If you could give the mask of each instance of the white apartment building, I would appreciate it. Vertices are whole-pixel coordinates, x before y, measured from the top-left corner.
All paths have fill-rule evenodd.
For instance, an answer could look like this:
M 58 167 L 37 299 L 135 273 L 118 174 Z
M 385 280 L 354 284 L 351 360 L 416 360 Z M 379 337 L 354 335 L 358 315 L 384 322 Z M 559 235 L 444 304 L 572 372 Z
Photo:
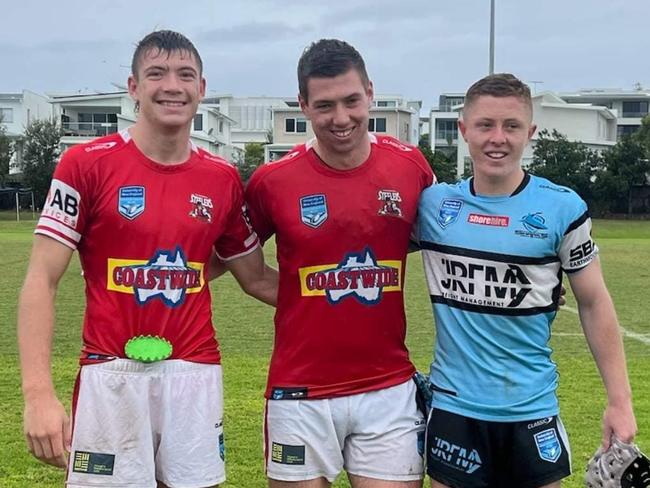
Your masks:
M 532 161 L 534 148 L 540 131 L 547 129 L 550 133 L 554 129 L 566 136 L 571 141 L 580 141 L 592 149 L 598 151 L 606 150 L 616 144 L 617 136 L 617 118 L 615 113 L 607 107 L 582 104 L 575 104 L 567 102 L 553 93 L 546 92 L 533 96 L 533 120 L 537 127 L 537 131 L 525 150 L 522 159 L 522 166 L 527 167 Z M 467 144 L 461 136 L 458 140 L 457 159 L 457 172 L 459 176 L 471 168 L 471 160 Z M 459 110 L 463 107 L 455 107 Z
M 134 123 L 137 117 L 133 100 L 125 90 L 108 93 L 60 95 L 51 94 L 49 98 L 54 116 L 60 120 L 64 134 L 60 142 L 63 149 L 79 143 L 87 142 L 95 138 L 126 129 Z M 194 119 L 190 138 L 196 145 L 230 160 L 237 160 L 241 155 L 241 151 L 232 145 L 230 139 L 230 129 L 235 121 L 220 113 L 218 109 L 211 106 L 201 104 Z
M 417 145 L 419 137 L 419 113 L 421 105 L 421 101 L 406 101 L 401 96 L 393 95 L 377 95 L 370 110 L 369 131 L 379 134 L 391 135 L 404 142 Z M 265 146 L 265 161 L 277 160 L 286 154 L 291 148 L 297 144 L 303 143 L 314 137 L 310 122 L 305 118 L 296 101 L 283 107 L 273 109 L 273 143 Z
M 28 90 L 24 90 L 20 93 L 0 93 L 0 113 L 2 124 L 7 130 L 7 135 L 11 138 L 14 143 L 14 153 L 10 166 L 10 174 L 16 173 L 18 164 L 22 161 L 23 145 L 23 138 L 25 127 L 30 124 L 33 120 L 40 119 L 47 119 L 52 117 L 52 108 L 47 98 Z
M 587 104 L 603 106 L 608 108 L 617 116 L 617 137 L 619 138 L 623 135 L 631 134 L 640 127 L 642 118 L 648 115 L 650 107 L 650 90 L 645 90 L 640 87 L 635 90 L 609 89 L 587 89 L 572 93 L 559 93 L 558 96 L 567 102 L 574 104 Z

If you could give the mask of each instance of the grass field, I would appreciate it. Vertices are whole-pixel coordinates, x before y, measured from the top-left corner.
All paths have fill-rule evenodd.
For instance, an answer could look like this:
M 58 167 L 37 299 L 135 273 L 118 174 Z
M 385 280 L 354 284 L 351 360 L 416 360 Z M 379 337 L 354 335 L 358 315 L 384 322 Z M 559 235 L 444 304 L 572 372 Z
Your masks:
M 250 488 L 266 486 L 263 473 L 261 425 L 265 376 L 273 338 L 272 309 L 244 296 L 231 277 L 227 276 L 212 284 L 217 331 L 222 345 L 225 378 L 226 444 L 228 480 L 225 487 Z M 596 221 L 594 233 L 601 250 L 604 271 L 619 314 L 621 324 L 628 333 L 625 342 L 639 428 L 638 442 L 646 452 L 650 452 L 650 297 L 650 222 L 628 222 Z M 16 302 L 27 264 L 34 222 L 0 222 L 0 247 L 7 260 L 0 276 L 0 355 L 3 360 L 0 364 L 0 444 L 6 447 L 0 459 L 0 484 L 1 488 L 62 486 L 63 472 L 36 462 L 27 452 L 22 435 L 22 405 L 15 334 Z M 600 418 L 604 402 L 604 395 L 597 372 L 582 336 L 576 314 L 568 309 L 560 313 L 555 323 L 552 344 L 561 375 L 559 394 L 564 422 L 568 430 L 573 450 L 573 466 L 575 473 L 563 486 L 574 488 L 582 486 L 582 474 L 586 461 L 598 445 L 600 437 Z M 57 324 L 53 357 L 53 372 L 59 397 L 68 404 L 77 368 L 77 361 L 80 344 L 80 327 L 83 311 L 83 284 L 76 258 L 62 280 L 57 300 Z M 413 360 L 420 369 L 428 369 L 433 338 L 430 307 L 418 254 L 410 257 L 406 292 L 409 323 L 408 342 Z M 334 485 L 339 488 L 349 486 L 343 476 Z M 569 295 L 568 306 L 575 311 L 575 303 Z

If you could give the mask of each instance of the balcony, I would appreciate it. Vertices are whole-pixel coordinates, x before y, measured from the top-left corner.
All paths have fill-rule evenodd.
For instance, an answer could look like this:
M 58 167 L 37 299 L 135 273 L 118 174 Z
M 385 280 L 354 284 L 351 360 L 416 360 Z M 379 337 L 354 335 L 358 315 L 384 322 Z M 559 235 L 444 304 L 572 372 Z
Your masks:
M 118 132 L 118 127 L 117 123 L 105 122 L 62 122 L 62 128 L 65 136 L 88 137 L 99 137 Z

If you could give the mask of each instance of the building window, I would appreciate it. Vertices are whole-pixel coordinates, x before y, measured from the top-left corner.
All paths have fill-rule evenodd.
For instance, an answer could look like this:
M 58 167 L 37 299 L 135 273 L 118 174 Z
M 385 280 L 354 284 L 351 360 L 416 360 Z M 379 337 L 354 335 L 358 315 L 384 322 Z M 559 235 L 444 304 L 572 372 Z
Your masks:
M 649 101 L 624 101 L 622 104 L 622 116 L 625 118 L 639 118 L 643 117 L 647 115 L 649 110 Z
M 0 118 L 3 124 L 4 123 L 13 123 L 13 108 L 0 108 Z
M 369 119 L 368 130 L 371 132 L 381 132 L 385 133 L 386 131 L 386 118 L 371 118 Z
M 223 126 L 223 121 L 220 120 L 219 123 L 218 130 L 220 134 L 223 134 L 224 124 Z
M 619 139 L 623 136 L 630 136 L 637 131 L 640 127 L 639 125 L 621 125 L 617 126 L 617 135 Z
M 392 100 L 379 100 L 375 102 L 375 106 L 378 107 L 396 107 L 397 105 L 396 101 Z
M 438 119 L 436 122 L 436 140 L 453 141 L 458 141 L 458 129 L 456 120 L 446 119 Z
M 194 131 L 202 131 L 203 129 L 203 114 L 196 114 L 194 117 L 193 126 L 194 124 Z
M 285 121 L 285 133 L 306 133 L 307 124 L 306 123 L 306 119 L 302 118 L 286 118 Z

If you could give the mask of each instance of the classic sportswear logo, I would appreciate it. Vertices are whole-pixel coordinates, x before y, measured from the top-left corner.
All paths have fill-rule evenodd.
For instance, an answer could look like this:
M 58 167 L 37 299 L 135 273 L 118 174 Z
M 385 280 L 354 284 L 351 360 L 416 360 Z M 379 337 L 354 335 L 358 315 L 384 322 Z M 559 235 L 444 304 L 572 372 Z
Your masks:
M 381 301 L 382 292 L 401 291 L 401 272 L 402 264 L 400 260 L 390 261 L 377 261 L 370 248 L 366 248 L 360 253 L 348 253 L 339 264 L 334 264 L 306 267 L 299 269 L 302 296 L 325 296 L 334 305 L 347 297 L 351 296 L 361 303 L 368 304 L 375 304 Z
M 164 302 L 167 306 L 174 307 L 183 303 L 186 293 L 198 293 L 203 287 L 204 283 L 203 272 L 203 263 L 195 263 L 187 261 L 181 249 L 177 247 L 174 251 L 159 250 L 149 261 L 108 258 L 107 290 L 123 293 L 133 294 L 138 304 L 143 305 L 150 300 L 159 299 Z

